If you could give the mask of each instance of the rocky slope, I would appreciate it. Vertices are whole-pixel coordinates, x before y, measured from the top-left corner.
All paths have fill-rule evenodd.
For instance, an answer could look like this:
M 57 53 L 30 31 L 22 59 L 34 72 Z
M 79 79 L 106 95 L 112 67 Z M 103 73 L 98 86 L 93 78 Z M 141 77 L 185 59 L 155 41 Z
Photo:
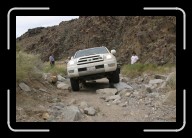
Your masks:
M 131 52 L 135 51 L 139 57 L 141 63 L 153 63 L 157 64 L 176 63 L 176 17 L 172 16 L 80 16 L 79 19 L 74 19 L 70 21 L 66 21 L 62 22 L 57 26 L 49 27 L 45 28 L 41 27 L 30 29 L 24 34 L 16 40 L 17 44 L 23 47 L 27 52 L 34 53 L 39 53 L 43 61 L 46 61 L 51 53 L 54 53 L 56 60 L 59 60 L 73 55 L 75 51 L 86 48 L 90 47 L 101 46 L 105 46 L 110 49 L 117 49 L 117 54 L 118 60 L 123 63 L 130 63 Z
M 113 85 L 115 86 L 109 88 L 108 79 L 102 79 L 94 81 L 87 82 L 87 84 L 82 86 L 80 92 L 71 92 L 70 80 L 59 75 L 58 76 L 58 80 L 53 86 L 49 81 L 49 74 L 44 74 L 43 80 L 39 81 L 26 81 L 25 83 L 21 83 L 17 85 L 16 100 L 16 122 L 69 122 L 73 121 L 82 122 L 176 122 L 176 89 L 170 89 L 168 84 L 175 73 L 175 69 L 174 72 L 163 75 L 155 74 L 154 75 L 146 74 L 133 79 L 121 75 L 121 82 Z

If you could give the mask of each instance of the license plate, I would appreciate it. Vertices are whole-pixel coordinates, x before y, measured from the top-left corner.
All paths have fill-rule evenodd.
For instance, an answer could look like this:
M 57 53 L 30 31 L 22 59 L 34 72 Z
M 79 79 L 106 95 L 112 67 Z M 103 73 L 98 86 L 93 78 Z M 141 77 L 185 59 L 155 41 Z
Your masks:
M 88 66 L 87 71 L 95 71 L 95 67 L 89 67 Z

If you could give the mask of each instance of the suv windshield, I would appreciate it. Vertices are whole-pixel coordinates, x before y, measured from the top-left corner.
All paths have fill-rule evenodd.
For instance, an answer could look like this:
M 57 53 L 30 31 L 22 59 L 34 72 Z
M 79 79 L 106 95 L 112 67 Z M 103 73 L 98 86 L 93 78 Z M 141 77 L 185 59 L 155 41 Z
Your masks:
M 95 47 L 97 48 L 93 48 L 82 50 L 81 50 L 77 52 L 76 53 L 74 57 L 77 58 L 84 56 L 92 55 L 97 54 L 102 54 L 109 53 L 107 49 L 104 47 Z

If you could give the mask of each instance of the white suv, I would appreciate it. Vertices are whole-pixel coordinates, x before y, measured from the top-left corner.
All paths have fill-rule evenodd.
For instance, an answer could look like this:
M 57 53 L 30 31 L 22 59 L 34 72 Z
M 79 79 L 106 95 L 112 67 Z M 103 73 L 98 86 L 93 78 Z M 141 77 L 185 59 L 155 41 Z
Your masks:
M 77 51 L 75 54 L 68 63 L 67 65 L 67 69 L 68 77 L 70 78 L 71 86 L 73 91 L 79 91 L 79 83 L 82 82 L 86 82 L 86 80 L 93 80 L 102 78 L 106 77 L 108 78 L 110 83 L 118 83 L 119 81 L 119 77 L 120 69 L 117 64 L 116 57 L 113 55 L 117 52 L 115 50 L 111 50 L 111 52 L 105 47 L 101 46 L 103 47 L 97 47 L 81 50 Z

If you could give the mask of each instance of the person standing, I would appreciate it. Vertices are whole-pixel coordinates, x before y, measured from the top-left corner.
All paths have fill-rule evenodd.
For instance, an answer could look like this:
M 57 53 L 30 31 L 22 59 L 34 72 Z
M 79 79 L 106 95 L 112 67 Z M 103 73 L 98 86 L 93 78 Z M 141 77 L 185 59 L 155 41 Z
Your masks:
M 53 54 L 49 57 L 50 65 L 53 66 L 54 66 L 55 62 L 55 60 Z
M 134 51 L 132 54 L 131 60 L 131 64 L 133 64 L 137 62 L 139 58 L 138 57 Z

